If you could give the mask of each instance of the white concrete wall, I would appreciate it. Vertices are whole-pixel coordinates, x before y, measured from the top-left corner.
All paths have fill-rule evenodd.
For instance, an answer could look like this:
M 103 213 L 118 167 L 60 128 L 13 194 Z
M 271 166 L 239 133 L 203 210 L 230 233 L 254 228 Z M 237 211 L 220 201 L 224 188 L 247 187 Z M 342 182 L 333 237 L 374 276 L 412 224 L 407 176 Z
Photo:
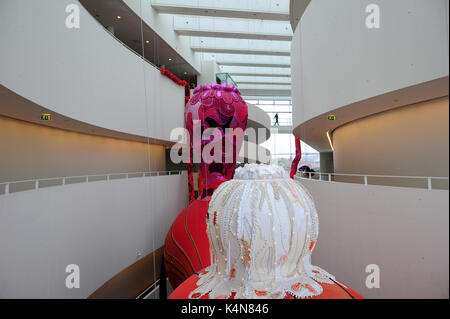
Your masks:
M 164 140 L 168 140 L 171 129 L 184 126 L 184 89 L 159 74 L 158 70 L 146 62 L 115 39 L 75 0 L 46 0 L 42 1 L 6 0 L 0 2 L 0 39 L 3 47 L 0 53 L 0 83 L 9 89 L 39 105 L 61 114 L 86 123 L 121 132 Z M 79 29 L 67 29 L 65 23 L 67 15 L 64 10 L 71 2 L 79 5 L 81 16 Z
M 86 298 L 110 278 L 137 260 L 137 254 L 147 255 L 164 244 L 165 237 L 175 218 L 187 204 L 187 175 L 180 175 L 125 179 L 77 184 L 27 191 L 0 196 L 0 298 Z M 68 264 L 77 264 L 80 268 L 80 289 L 67 289 L 65 285 L 66 276 L 65 269 Z
M 448 38 L 448 1 L 444 0 L 369 0 L 316 0 L 309 3 L 294 34 L 291 50 L 293 114 L 294 127 L 319 115 L 344 106 L 392 91 L 443 77 L 448 76 L 449 43 Z M 379 4 L 381 12 L 381 27 L 377 29 L 368 29 L 365 24 L 366 15 L 365 8 L 370 3 Z
M 257 142 L 260 143 L 264 142 L 270 138 L 271 119 L 267 113 L 259 107 L 250 103 L 246 103 L 248 108 L 248 120 L 247 129 L 253 128 L 258 135 L 258 138 Z M 261 128 L 266 128 L 266 136 L 261 136 L 260 138 L 259 134 L 258 129 L 263 129 Z M 255 142 L 257 141 L 252 141 Z
M 319 236 L 317 246 L 312 255 L 312 262 L 333 274 L 336 278 L 367 298 L 449 298 L 449 202 L 448 191 L 380 186 L 367 186 L 355 184 L 304 180 L 299 181 L 308 188 L 314 199 L 319 213 Z M 377 264 L 380 269 L 380 288 L 366 289 L 365 281 L 368 274 L 365 270 L 368 264 Z
M 166 160 L 165 147 L 161 145 L 155 145 L 139 142 L 78 133 L 11 119 L 0 116 L 0 182 L 27 180 L 68 176 L 79 176 L 105 174 L 133 172 L 166 171 Z
M 392 175 L 403 176 L 449 176 L 449 170 L 449 101 L 447 97 L 424 102 L 380 113 L 351 122 L 337 128 L 332 135 L 334 150 L 334 169 L 336 173 L 357 174 Z

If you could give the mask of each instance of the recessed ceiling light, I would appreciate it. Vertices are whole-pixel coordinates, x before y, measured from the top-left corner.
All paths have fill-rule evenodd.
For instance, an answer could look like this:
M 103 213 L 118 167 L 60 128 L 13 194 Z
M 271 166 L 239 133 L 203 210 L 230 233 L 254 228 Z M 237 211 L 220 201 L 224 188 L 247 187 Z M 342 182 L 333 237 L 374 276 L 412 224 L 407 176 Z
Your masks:
M 172 61 L 172 58 L 169 58 L 168 60 L 169 62 Z
M 146 40 L 147 45 L 149 42 L 150 44 L 150 40 Z
M 119 16 L 117 16 L 117 19 L 121 19 L 122 18 L 119 14 Z
M 189 72 L 184 72 L 185 75 L 189 74 L 187 73 Z

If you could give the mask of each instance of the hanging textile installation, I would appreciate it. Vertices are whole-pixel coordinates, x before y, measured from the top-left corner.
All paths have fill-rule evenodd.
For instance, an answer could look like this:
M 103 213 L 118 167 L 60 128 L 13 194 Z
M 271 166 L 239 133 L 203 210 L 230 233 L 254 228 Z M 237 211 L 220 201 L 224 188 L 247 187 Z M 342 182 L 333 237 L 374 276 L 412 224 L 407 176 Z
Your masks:
M 294 159 L 291 165 L 290 176 L 291 179 L 293 179 L 297 171 L 298 165 L 301 159 L 301 154 L 302 156 L 301 149 L 301 142 L 299 138 L 295 137 L 295 142 L 296 154 Z
M 193 173 L 192 164 L 188 166 L 188 179 L 191 204 L 182 211 L 170 229 L 166 238 L 164 256 L 165 265 L 168 277 L 172 287 L 177 287 L 181 282 L 210 264 L 209 253 L 209 243 L 206 232 L 206 215 L 210 197 L 221 184 L 233 178 L 237 159 L 244 137 L 244 133 L 247 126 L 248 114 L 247 106 L 236 87 L 224 84 L 220 85 L 216 84 L 209 85 L 205 84 L 196 88 L 185 109 L 185 116 L 186 128 L 189 133 L 190 155 L 189 153 L 190 163 L 195 159 L 199 160 L 198 187 L 198 199 L 194 197 Z M 205 155 L 212 157 L 212 161 L 208 160 Z

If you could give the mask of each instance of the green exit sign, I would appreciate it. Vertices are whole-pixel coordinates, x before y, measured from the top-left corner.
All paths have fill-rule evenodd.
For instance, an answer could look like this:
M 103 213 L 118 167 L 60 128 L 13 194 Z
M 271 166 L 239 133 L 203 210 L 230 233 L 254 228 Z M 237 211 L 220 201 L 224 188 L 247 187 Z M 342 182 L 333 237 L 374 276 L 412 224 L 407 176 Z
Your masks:
M 337 120 L 336 119 L 336 116 L 334 115 L 329 115 L 328 118 L 328 120 L 333 121 Z
M 51 114 L 46 113 L 42 113 L 41 116 L 41 120 L 46 121 L 50 121 L 51 119 Z

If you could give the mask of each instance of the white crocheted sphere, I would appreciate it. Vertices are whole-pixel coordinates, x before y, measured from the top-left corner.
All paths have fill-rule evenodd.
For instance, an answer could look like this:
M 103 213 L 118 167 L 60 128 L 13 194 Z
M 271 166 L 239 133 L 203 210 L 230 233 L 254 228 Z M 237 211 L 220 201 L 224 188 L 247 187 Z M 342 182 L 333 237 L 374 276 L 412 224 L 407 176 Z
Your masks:
M 282 298 L 287 291 L 298 298 L 313 296 L 321 293 L 322 288 L 316 281 L 323 282 L 329 274 L 310 264 L 310 255 L 318 237 L 318 222 L 317 213 L 311 197 L 301 184 L 290 179 L 284 169 L 278 166 L 249 164 L 236 170 L 234 179 L 224 183 L 213 193 L 208 212 L 207 227 L 211 248 L 212 264 L 200 278 L 197 289 L 190 295 L 199 296 L 198 292 L 209 293 L 210 298 L 224 298 L 234 293 L 236 298 Z
M 236 169 L 234 177 L 235 180 L 253 180 L 274 179 L 285 179 L 290 178 L 286 172 L 282 167 L 274 165 L 250 164 L 246 164 L 245 166 L 240 168 Z

